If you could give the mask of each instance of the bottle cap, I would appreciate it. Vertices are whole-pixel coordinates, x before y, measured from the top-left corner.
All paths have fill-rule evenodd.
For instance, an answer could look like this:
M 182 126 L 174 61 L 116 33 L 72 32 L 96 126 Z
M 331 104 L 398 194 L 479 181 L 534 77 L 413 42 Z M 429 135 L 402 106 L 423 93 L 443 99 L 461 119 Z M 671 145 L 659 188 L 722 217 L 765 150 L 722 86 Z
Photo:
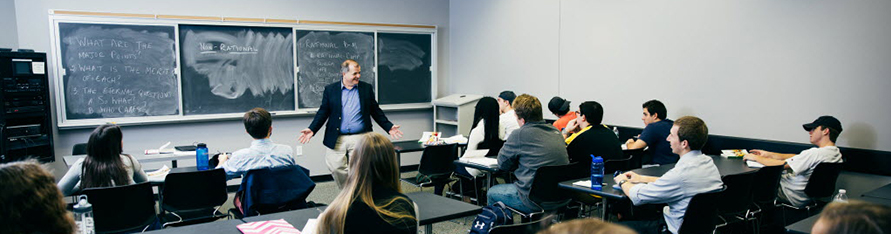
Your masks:
M 197 147 L 202 147 L 206 148 L 207 147 L 205 143 L 199 143 L 198 142 Z
M 839 189 L 839 193 L 846 193 L 846 190 L 844 189 Z
M 80 195 L 78 198 L 78 203 L 73 206 L 74 211 L 79 213 L 88 212 L 92 210 L 91 204 L 88 202 L 87 195 Z

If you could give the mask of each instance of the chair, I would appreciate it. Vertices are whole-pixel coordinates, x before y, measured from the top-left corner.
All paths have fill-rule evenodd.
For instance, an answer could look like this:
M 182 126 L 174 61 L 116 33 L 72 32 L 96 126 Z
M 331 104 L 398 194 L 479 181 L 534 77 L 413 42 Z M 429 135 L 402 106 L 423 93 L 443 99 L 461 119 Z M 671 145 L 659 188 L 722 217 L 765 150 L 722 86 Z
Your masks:
M 628 150 L 623 150 L 624 155 L 631 159 L 629 163 L 629 165 L 632 170 L 635 169 L 641 168 L 643 164 L 642 160 L 644 152 L 644 148 L 640 148 L 642 149 Z
M 176 173 L 171 173 L 166 176 L 164 184 L 161 190 L 161 215 L 164 220 L 164 226 L 179 226 L 198 223 L 209 222 L 226 217 L 226 214 L 219 211 L 219 207 L 223 205 L 228 199 L 228 195 L 226 187 L 226 175 L 224 170 L 222 168 L 210 170 Z
M 633 156 L 630 157 L 622 159 L 617 159 L 609 160 L 605 161 L 604 166 L 604 175 L 611 175 L 616 171 L 628 171 L 633 169 L 631 163 L 632 165 L 632 158 Z
M 782 207 L 798 211 L 804 210 L 806 212 L 806 216 L 810 216 L 812 210 L 817 211 L 827 202 L 819 200 L 832 196 L 835 191 L 836 186 L 836 182 L 843 165 L 843 163 L 830 163 L 824 162 L 817 165 L 809 178 L 805 190 L 805 194 L 811 199 L 811 203 L 806 205 L 803 207 L 797 207 L 787 204 L 780 204 Z M 783 209 L 784 226 L 788 223 L 794 222 L 798 220 L 786 220 L 786 209 Z
M 717 209 L 718 199 L 720 199 L 726 187 L 719 190 L 706 193 L 697 194 L 691 198 L 684 215 L 684 219 L 678 230 L 678 234 L 685 234 L 714 233 L 718 219 Z
M 429 176 L 430 181 L 419 181 L 417 177 L 401 178 L 401 180 L 420 188 L 436 186 L 435 194 L 442 195 L 442 188 L 444 185 L 454 181 L 451 176 L 455 169 L 454 160 L 457 160 L 457 144 L 449 144 L 447 145 L 435 145 L 427 146 L 423 151 L 418 169 L 418 174 L 421 175 Z
M 785 165 L 778 165 L 776 166 L 769 166 L 761 168 L 755 173 L 754 183 L 752 185 L 752 195 L 753 201 L 751 211 L 753 216 L 761 215 L 765 210 L 773 207 L 776 202 L 777 194 L 779 187 L 779 181 Z M 763 218 L 754 220 L 759 223 L 756 226 L 760 227 L 760 220 L 764 219 Z
M 86 143 L 78 143 L 80 144 L 75 144 L 72 150 L 72 155 L 83 155 L 87 154 L 87 149 L 86 151 L 87 145 Z
M 153 191 L 151 184 L 147 182 L 142 183 L 122 186 L 99 188 L 91 188 L 85 189 L 82 193 L 88 196 L 88 201 L 92 204 L 95 229 L 97 233 L 112 233 L 135 232 L 144 231 L 157 221 Z
M 736 222 L 748 220 L 751 214 L 749 207 L 752 202 L 752 186 L 757 170 L 744 173 L 722 176 L 722 181 L 726 187 L 721 196 L 722 202 L 717 204 L 718 216 L 723 222 L 717 225 L 720 228 Z
M 548 219 L 540 219 L 535 221 L 530 222 L 507 225 L 496 226 L 492 228 L 489 232 L 489 234 L 536 234 L 539 230 L 543 229 L 543 222 Z
M 541 210 L 529 213 L 525 213 L 508 206 L 510 210 L 522 216 L 524 222 L 528 222 L 537 218 L 548 212 L 556 211 L 567 206 L 571 200 L 570 193 L 568 193 L 558 187 L 558 182 L 584 177 L 589 174 L 584 169 L 587 165 L 576 163 L 558 166 L 545 166 L 538 168 L 530 188 L 529 199 L 538 205 Z
M 248 171 L 244 177 L 236 195 L 236 199 L 240 202 L 240 210 L 238 207 L 230 209 L 228 212 L 236 218 L 240 218 L 291 210 L 306 208 L 307 206 L 306 198 L 314 189 L 316 185 L 309 176 L 309 170 L 298 165 L 292 165 L 272 168 L 257 169 Z

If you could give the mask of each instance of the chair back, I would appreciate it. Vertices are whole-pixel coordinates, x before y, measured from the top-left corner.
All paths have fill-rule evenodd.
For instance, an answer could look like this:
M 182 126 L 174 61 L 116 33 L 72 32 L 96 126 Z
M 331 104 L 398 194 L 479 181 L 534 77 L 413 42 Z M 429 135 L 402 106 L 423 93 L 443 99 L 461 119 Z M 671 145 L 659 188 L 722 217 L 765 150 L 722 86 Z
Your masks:
M 175 173 L 171 173 L 166 176 L 162 191 L 161 210 L 173 212 L 211 208 L 223 205 L 228 199 L 226 184 L 226 175 L 224 169 L 220 168 L 211 170 Z
M 812 198 L 819 198 L 828 197 L 834 194 L 836 186 L 836 182 L 843 165 L 842 163 L 830 163 L 824 162 L 817 165 L 811 175 L 805 188 L 805 193 Z
M 743 173 L 722 176 L 722 181 L 724 184 L 725 188 L 721 196 L 722 202 L 717 204 L 719 214 L 734 214 L 743 213 L 747 211 L 752 200 L 752 186 L 757 170 Z
M 629 157 L 628 158 L 620 159 L 606 160 L 604 166 L 604 174 L 607 175 L 611 175 L 616 171 L 628 171 L 633 169 L 631 163 L 632 165 L 632 159 L 633 158 Z
M 565 190 L 558 188 L 558 183 L 564 181 L 589 176 L 589 170 L 584 170 L 590 166 L 577 163 L 572 163 L 567 165 L 555 166 L 544 166 L 537 169 L 530 188 L 529 199 L 537 204 L 546 211 L 553 210 L 566 205 L 570 200 L 570 193 L 565 192 Z
M 685 212 L 683 221 L 678 230 L 679 234 L 698 233 L 712 233 L 715 229 L 718 222 L 717 208 L 718 200 L 720 199 L 724 190 L 723 188 L 719 190 L 695 195 L 690 201 Z
M 641 168 L 643 163 L 642 160 L 644 152 L 643 148 L 639 149 L 631 150 L 623 150 L 624 155 L 629 158 L 630 158 L 629 165 L 629 166 L 631 170 Z
M 418 172 L 427 175 L 433 175 L 453 172 L 455 167 L 453 161 L 458 159 L 457 148 L 457 144 L 448 144 L 446 145 L 431 145 L 425 147 L 421 157 Z
M 145 182 L 137 184 L 121 186 L 101 188 L 88 188 L 82 192 L 88 196 L 88 201 L 92 204 L 95 229 L 97 233 L 110 233 L 134 231 L 142 231 L 148 226 L 153 224 L 157 218 L 156 214 L 154 197 L 151 183 Z
M 539 219 L 535 221 L 525 223 L 521 223 L 508 225 L 502 225 L 493 227 L 489 232 L 489 234 L 536 234 L 539 230 L 543 229 L 542 223 L 550 219 L 544 218 L 543 219 Z
M 87 145 L 86 143 L 79 143 L 74 145 L 72 151 L 72 155 L 83 155 L 87 154 L 87 149 L 86 151 Z
M 754 182 L 752 186 L 752 191 L 753 201 L 757 203 L 764 204 L 773 203 L 776 199 L 779 186 L 779 182 L 784 166 L 782 165 L 775 166 L 768 166 L 760 168 L 755 174 Z
M 244 211 L 243 216 L 246 217 L 270 213 L 306 208 L 306 198 L 314 189 L 316 185 L 309 176 L 309 170 L 298 165 L 291 165 L 272 168 L 249 170 L 243 179 L 238 193 L 243 195 L 242 208 Z

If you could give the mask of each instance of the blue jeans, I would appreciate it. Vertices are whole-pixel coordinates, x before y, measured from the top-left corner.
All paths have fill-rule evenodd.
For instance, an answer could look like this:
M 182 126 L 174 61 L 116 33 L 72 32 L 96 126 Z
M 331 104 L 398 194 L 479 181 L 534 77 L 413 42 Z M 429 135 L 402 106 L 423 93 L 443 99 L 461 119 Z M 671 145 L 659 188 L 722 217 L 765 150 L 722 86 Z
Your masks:
M 528 207 L 523 203 L 523 199 L 520 195 L 517 187 L 513 184 L 500 184 L 491 187 L 487 193 L 488 201 L 489 204 L 493 204 L 499 201 L 503 203 L 507 206 L 515 209 L 524 213 L 529 213 L 537 211 L 540 211 L 540 209 L 536 207 Z

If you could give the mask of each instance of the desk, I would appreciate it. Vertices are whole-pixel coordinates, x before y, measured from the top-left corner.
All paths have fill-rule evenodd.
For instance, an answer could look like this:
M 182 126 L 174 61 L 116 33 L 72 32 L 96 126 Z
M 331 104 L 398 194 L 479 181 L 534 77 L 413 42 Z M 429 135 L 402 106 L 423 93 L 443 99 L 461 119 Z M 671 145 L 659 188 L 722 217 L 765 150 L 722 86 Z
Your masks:
M 440 196 L 431 193 L 419 192 L 406 194 L 418 207 L 418 212 L 417 217 L 419 221 L 419 224 L 425 226 L 426 231 L 423 233 L 432 233 L 432 224 L 457 218 L 480 214 L 482 207 Z
M 870 197 L 885 199 L 891 199 L 891 184 L 887 184 L 889 185 L 886 185 L 876 189 L 863 194 L 863 196 Z
M 415 152 L 419 152 L 424 150 L 426 146 L 416 140 L 408 140 L 406 141 L 400 141 L 392 142 L 397 156 L 397 161 L 401 166 L 401 154 L 404 153 Z M 458 143 L 458 152 L 460 155 L 462 147 L 466 147 L 466 143 Z
M 863 201 L 891 206 L 891 199 L 886 199 L 874 197 L 866 196 L 868 192 L 877 190 L 881 188 L 888 187 L 891 182 L 891 176 L 885 176 L 869 174 L 854 172 L 842 171 L 839 176 L 836 185 L 836 189 L 845 189 L 850 199 Z M 785 227 L 788 233 L 810 233 L 811 228 L 818 218 L 819 213 L 808 218 L 801 220 Z
M 243 218 L 242 220 L 246 223 L 252 222 L 272 220 L 283 219 L 292 225 L 293 227 L 302 231 L 308 220 L 317 218 L 327 207 L 317 207 L 313 208 L 308 208 L 297 210 L 275 213 Z
M 245 223 L 245 222 L 239 219 L 232 219 L 230 220 L 224 220 L 200 224 L 197 224 L 179 227 L 172 227 L 146 232 L 145 233 L 160 234 L 164 234 L 171 233 L 169 234 L 194 233 L 204 233 L 227 234 L 241 234 L 241 233 L 236 226 Z
M 143 155 L 131 155 L 138 161 L 142 164 L 146 163 L 161 162 L 172 161 L 172 167 L 175 168 L 177 167 L 177 160 L 194 160 L 196 155 L 194 151 L 190 151 L 186 152 L 179 152 L 171 154 L 165 154 Z M 67 167 L 71 167 L 76 161 L 86 156 L 87 155 L 75 155 L 71 156 L 63 156 L 63 160 Z
M 486 165 L 471 162 L 461 161 L 459 160 L 452 161 L 456 166 L 461 167 L 467 167 L 479 170 L 487 174 L 486 183 L 486 192 L 490 188 L 494 180 L 494 174 L 500 171 L 498 168 L 490 167 Z M 493 156 L 496 158 L 498 156 Z

